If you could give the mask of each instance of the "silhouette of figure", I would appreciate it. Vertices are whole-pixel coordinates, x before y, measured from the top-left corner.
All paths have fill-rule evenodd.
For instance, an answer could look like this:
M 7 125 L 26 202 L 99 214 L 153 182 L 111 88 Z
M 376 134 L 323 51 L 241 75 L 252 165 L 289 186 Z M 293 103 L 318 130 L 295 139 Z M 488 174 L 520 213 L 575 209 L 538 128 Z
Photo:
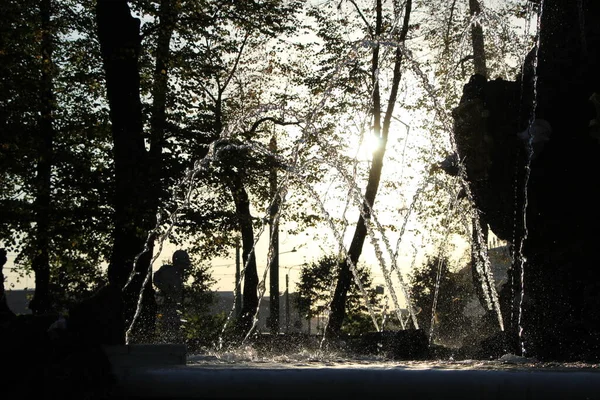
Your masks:
M 183 343 L 183 338 L 181 328 L 181 321 L 183 309 L 183 281 L 185 273 L 190 266 L 190 262 L 189 255 L 184 250 L 178 250 L 173 254 L 172 261 L 172 265 L 166 264 L 160 267 L 154 274 L 154 284 L 158 288 L 157 301 L 159 314 L 158 316 L 159 338 L 168 343 Z

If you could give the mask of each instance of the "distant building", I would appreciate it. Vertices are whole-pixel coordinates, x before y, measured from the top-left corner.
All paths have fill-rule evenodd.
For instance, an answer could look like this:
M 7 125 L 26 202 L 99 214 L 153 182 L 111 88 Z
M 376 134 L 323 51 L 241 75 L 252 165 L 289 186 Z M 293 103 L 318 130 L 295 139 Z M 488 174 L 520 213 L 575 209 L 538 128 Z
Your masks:
M 289 302 L 285 293 L 279 297 L 279 324 L 281 332 L 308 332 L 308 324 L 306 318 L 301 317 L 297 308 L 295 299 L 298 293 L 290 293 L 289 298 Z M 211 313 L 215 314 L 232 312 L 234 304 L 234 293 L 229 291 L 221 291 L 215 293 L 215 302 L 211 308 Z M 268 331 L 267 322 L 269 316 L 270 300 L 266 294 L 260 303 L 259 309 L 257 329 L 260 331 Z M 312 325 L 314 329 L 316 322 L 316 318 L 315 320 Z
M 498 241 L 491 243 L 497 247 L 488 248 L 488 255 L 490 263 L 490 266 L 497 292 L 499 292 L 504 284 L 508 282 L 508 271 L 511 266 L 512 262 L 508 245 L 499 245 Z M 484 315 L 485 311 L 478 298 L 474 296 L 465 307 L 464 314 L 469 317 L 480 317 Z M 459 274 L 463 275 L 465 279 L 472 280 L 472 276 L 471 265 L 459 270 Z

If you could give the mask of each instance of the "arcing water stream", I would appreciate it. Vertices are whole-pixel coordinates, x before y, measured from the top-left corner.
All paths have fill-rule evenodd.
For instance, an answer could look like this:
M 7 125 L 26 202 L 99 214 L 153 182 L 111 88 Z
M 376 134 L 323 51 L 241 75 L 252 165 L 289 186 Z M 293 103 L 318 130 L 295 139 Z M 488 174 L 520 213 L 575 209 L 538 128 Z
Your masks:
M 234 144 L 228 139 L 234 136 L 236 124 L 229 125 L 229 131 L 221 138 L 211 144 L 208 154 L 201 160 L 197 160 L 177 187 L 177 192 L 185 193 L 176 210 L 168 213 L 168 221 L 162 235 L 163 222 L 159 215 L 158 222 L 154 230 L 149 233 L 146 247 L 137 257 L 149 250 L 148 244 L 158 236 L 158 251 L 152 258 L 145 283 L 150 280 L 153 266 L 169 234 L 176 224 L 180 210 L 189 205 L 191 195 L 197 186 L 197 176 L 210 171 L 211 164 L 218 160 L 222 151 L 249 151 L 260 157 L 276 158 L 283 167 L 284 175 L 276 195 L 280 200 L 280 205 L 274 218 L 278 220 L 285 205 L 287 193 L 292 184 L 303 185 L 317 207 L 317 211 L 329 227 L 340 249 L 345 249 L 342 231 L 336 226 L 319 194 L 309 186 L 305 185 L 301 171 L 307 166 L 301 159 L 300 154 L 308 150 L 305 147 L 308 140 L 318 138 L 317 117 L 329 99 L 333 96 L 331 83 L 330 89 L 324 91 L 321 100 L 312 111 L 303 118 L 298 118 L 303 127 L 301 136 L 295 141 L 289 156 L 284 159 L 280 154 L 273 154 L 261 143 L 246 142 L 242 144 Z M 319 150 L 323 156 L 314 157 L 308 162 L 318 162 L 329 165 L 342 177 L 348 194 L 347 202 L 355 204 L 365 219 L 368 233 L 384 278 L 386 287 L 401 326 L 406 329 L 406 323 L 400 313 L 400 304 L 391 273 L 396 272 L 399 286 L 414 327 L 418 329 L 418 324 L 407 287 L 397 262 L 398 250 L 410 216 L 417 203 L 418 198 L 428 181 L 416 192 L 401 227 L 395 250 L 391 246 L 382 224 L 378 220 L 376 211 L 371 207 L 367 210 L 363 210 L 362 206 L 365 202 L 354 174 L 346 173 L 346 165 L 340 165 L 335 150 L 325 143 L 320 143 Z M 477 217 L 477 210 L 473 210 L 474 247 L 479 252 L 474 267 L 481 279 L 482 289 L 488 309 L 495 311 L 501 331 L 504 326 L 482 228 Z M 456 148 L 453 138 L 451 125 L 448 121 L 447 113 L 436 100 L 433 88 L 414 57 L 408 49 L 400 45 L 409 66 L 420 81 L 425 91 L 429 92 L 433 102 L 435 114 L 449 134 L 452 147 Z M 365 301 L 376 330 L 381 330 L 374 311 L 368 301 L 368 294 L 359 279 L 355 266 L 351 264 L 351 270 Z M 273 246 L 269 247 L 267 266 L 258 287 L 260 300 L 266 291 L 265 283 L 270 262 L 273 256 Z M 353 58 L 349 56 L 337 65 L 334 75 L 334 81 L 343 66 L 351 62 Z M 137 311 L 127 333 L 127 339 L 139 314 L 142 296 L 140 292 Z M 381 39 L 379 45 L 398 47 L 397 42 Z M 391 264 L 388 269 L 384 253 L 376 235 L 379 235 Z M 265 230 L 266 222 L 260 228 L 254 240 L 255 246 Z M 466 173 L 463 164 L 459 162 L 460 179 L 466 180 Z M 246 338 L 257 325 L 259 312 L 257 308 L 252 329 L 247 333 Z M 472 204 L 473 200 L 468 185 L 464 184 L 467 197 Z M 355 47 L 369 46 L 371 41 L 361 41 Z M 232 307 L 223 330 L 231 320 L 233 312 Z M 263 221 L 268 221 L 270 205 L 265 213 Z M 247 266 L 245 264 L 240 275 L 241 281 Z M 436 286 L 436 299 L 439 288 L 439 275 Z M 526 203 L 522 213 L 525 222 Z M 256 110 L 257 115 L 269 110 Z M 522 250 L 522 241 L 526 239 L 525 234 L 518 248 Z M 445 244 L 444 240 L 440 245 L 440 252 Z M 132 275 L 127 284 L 131 282 Z

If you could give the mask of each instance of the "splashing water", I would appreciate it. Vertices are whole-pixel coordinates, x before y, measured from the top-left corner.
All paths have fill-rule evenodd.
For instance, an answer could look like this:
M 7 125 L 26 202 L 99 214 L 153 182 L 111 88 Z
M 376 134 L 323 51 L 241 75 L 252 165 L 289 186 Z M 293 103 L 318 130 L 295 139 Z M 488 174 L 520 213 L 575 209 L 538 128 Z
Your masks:
M 366 203 L 356 180 L 356 173 L 348 174 L 344 166 L 339 164 L 337 155 L 327 144 L 320 142 L 316 123 L 318 115 L 325 106 L 328 99 L 333 96 L 333 84 L 323 92 L 321 100 L 305 119 L 301 137 L 295 141 L 290 157 L 286 161 L 279 154 L 274 154 L 260 143 L 249 142 L 239 145 L 230 143 L 228 138 L 237 125 L 233 124 L 229 125 L 230 134 L 226 133 L 219 139 L 210 144 L 208 153 L 202 160 L 198 160 L 176 187 L 177 191 L 185 195 L 176 210 L 168 214 L 167 227 L 162 234 L 160 228 L 164 222 L 161 214 L 157 215 L 157 226 L 149 233 L 144 250 L 135 257 L 136 264 L 141 255 L 151 250 L 151 245 L 156 237 L 159 251 L 152 257 L 142 288 L 150 281 L 153 265 L 159 255 L 168 236 L 176 224 L 181 210 L 189 205 L 199 173 L 207 171 L 211 163 L 218 160 L 222 151 L 237 150 L 249 150 L 266 157 L 276 158 L 280 164 L 284 166 L 284 175 L 275 197 L 271 199 L 271 203 L 279 196 L 280 205 L 274 219 L 278 221 L 284 207 L 289 185 L 293 182 L 303 185 L 315 202 L 338 243 L 340 249 L 344 249 L 345 254 L 355 281 L 364 299 L 370 316 L 376 329 L 381 330 L 385 321 L 380 326 L 365 289 L 360 281 L 356 268 L 350 261 L 343 242 L 344 235 L 336 227 L 321 198 L 312 187 L 307 186 L 300 173 L 307 165 L 299 163 L 300 156 L 309 138 L 316 140 L 324 154 L 322 158 L 313 158 L 312 162 L 331 165 L 342 177 L 348 188 L 348 204 L 351 200 L 358 208 L 365 221 L 367 232 L 383 274 L 389 295 L 392 301 L 402 328 L 406 329 L 407 322 L 402 316 L 392 277 L 394 270 L 414 326 L 418 330 L 418 323 L 408 290 L 397 262 L 399 246 L 410 216 L 417 202 L 417 198 L 427 185 L 428 180 L 417 192 L 405 217 L 395 249 L 391 246 L 382 226 L 371 206 L 363 207 Z M 404 46 L 400 45 L 411 67 L 433 99 L 436 114 L 448 132 L 452 131 L 448 116 L 437 102 L 433 89 L 412 55 Z M 484 293 L 492 292 L 490 299 L 491 307 L 496 308 L 502 325 L 499 307 L 492 276 L 485 264 L 480 273 L 485 278 L 481 280 L 487 283 L 488 288 Z M 272 242 L 269 247 L 267 263 L 262 280 L 258 285 L 259 305 L 266 290 L 265 282 L 273 254 Z M 135 322 L 140 315 L 143 291 L 139 294 L 136 312 L 126 334 L 127 344 Z M 253 252 L 264 231 L 271 204 L 267 208 L 263 222 L 254 239 Z M 222 336 L 231 320 L 235 306 L 233 306 L 222 329 L 219 347 L 223 345 Z M 258 325 L 258 307 L 253 318 L 253 325 L 246 334 L 244 342 Z M 334 75 L 339 75 L 342 67 L 352 60 L 352 51 L 349 57 L 341 61 L 337 66 Z M 238 285 L 242 281 L 248 261 L 240 272 Z M 388 254 L 392 264 L 388 268 L 383 252 Z M 363 41 L 355 46 L 367 46 L 372 45 L 367 41 Z M 135 274 L 133 270 L 125 287 L 130 284 Z M 377 239 L 378 234 L 383 242 L 385 252 Z M 378 45 L 388 45 L 386 41 L 379 41 Z M 390 46 L 398 47 L 397 43 L 389 42 Z M 467 186 L 468 198 L 473 200 Z M 326 327 L 330 316 L 326 315 Z M 265 109 L 256 110 L 257 115 Z M 464 166 L 460 165 L 463 171 L 464 178 Z M 487 251 L 483 254 L 487 259 Z
M 217 140 L 210 145 L 208 154 L 201 160 L 195 162 L 194 168 L 189 170 L 184 179 L 177 185 L 177 189 L 186 194 L 182 204 L 170 214 L 170 219 L 167 230 L 162 234 L 158 236 L 159 252 L 152 257 L 144 282 L 144 286 L 151 280 L 152 267 L 158 256 L 168 235 L 176 224 L 179 210 L 189 204 L 192 193 L 195 188 L 195 179 L 199 172 L 207 170 L 209 164 L 218 159 L 220 153 L 226 150 L 249 149 L 261 154 L 273 157 L 278 157 L 258 144 L 233 145 L 227 142 L 227 136 L 226 132 L 222 138 Z M 285 182 L 298 170 L 298 161 L 301 150 L 308 137 L 316 137 L 315 119 L 319 112 L 325 105 L 327 99 L 332 95 L 331 87 L 324 92 L 321 102 L 306 119 L 306 126 L 300 139 L 296 141 L 291 157 L 292 161 L 287 164 Z M 157 218 L 157 225 L 149 234 L 143 251 L 136 256 L 136 263 L 141 255 L 150 251 L 151 244 L 159 231 L 162 222 L 162 218 Z M 126 341 L 129 342 L 129 336 L 136 321 L 140 314 L 143 295 L 143 289 L 139 296 L 135 315 L 126 333 Z M 278 195 L 281 199 L 281 205 L 285 204 L 285 192 L 287 188 L 287 183 L 281 184 Z M 265 282 L 268 266 L 263 281 L 259 283 L 259 304 L 265 292 Z M 353 274 L 364 297 L 368 298 L 366 292 L 357 278 L 356 269 L 352 267 Z M 264 229 L 263 225 L 254 241 L 253 251 Z M 247 338 L 251 331 L 256 327 L 258 310 L 257 309 L 253 325 L 246 337 Z M 376 328 L 377 324 L 372 307 L 368 305 Z M 356 182 L 351 182 L 350 191 L 357 191 Z M 340 62 L 337 68 L 338 73 L 348 60 Z M 130 284 L 136 272 L 132 271 L 126 286 Z M 383 265 L 383 258 L 379 249 L 377 249 L 378 256 Z M 270 247 L 268 256 L 270 260 L 273 254 L 272 245 Z M 283 207 L 280 207 L 275 219 L 278 219 Z M 247 264 L 240 274 L 240 281 L 247 266 Z M 230 321 L 232 313 L 227 317 L 226 324 Z M 229 126 L 229 130 L 235 129 L 234 124 Z M 331 222 L 331 218 L 325 214 L 327 220 Z M 338 239 L 342 247 L 343 245 L 342 239 Z M 313 194 L 314 198 L 318 199 L 317 195 Z M 378 228 L 383 231 L 379 223 Z M 374 236 L 371 228 L 371 236 Z M 342 167 L 337 170 L 343 171 Z M 376 242 L 372 243 L 377 246 Z
M 194 187 L 193 181 L 199 173 L 207 168 L 208 163 L 216 158 L 219 152 L 215 150 L 218 145 L 225 142 L 222 138 L 211 143 L 207 156 L 201 160 L 194 162 L 194 169 L 188 169 L 185 176 L 177 186 L 185 195 L 183 201 L 174 211 L 169 214 L 169 223 L 167 228 L 162 235 L 158 235 L 162 221 L 162 216 L 159 212 L 157 215 L 157 222 L 154 229 L 149 232 L 143 250 L 135 256 L 131 273 L 122 290 L 125 291 L 130 284 L 137 273 L 135 266 L 138 262 L 141 256 L 149 252 L 152 246 L 155 236 L 159 236 L 158 245 L 158 252 L 152 256 L 149 264 L 148 269 L 139 293 L 134 315 L 125 335 L 125 343 L 129 344 L 131 335 L 136 322 L 141 313 L 144 289 L 150 281 L 152 274 L 152 270 L 154 263 L 159 256 L 166 240 L 168 236 L 178 221 L 178 217 L 181 210 L 189 205 Z M 220 152 L 232 148 L 232 144 L 221 147 Z
M 459 169 L 459 176 L 462 181 L 462 186 L 469 201 L 472 206 L 473 220 L 474 221 L 473 228 L 475 231 L 475 245 L 479 253 L 475 259 L 477 261 L 475 265 L 476 271 L 481 280 L 482 288 L 487 308 L 496 312 L 500 329 L 504 331 L 504 325 L 497 293 L 487 251 L 487 246 L 483 237 L 483 233 L 476 210 L 474 199 L 467 181 L 466 169 L 463 161 L 459 159 L 458 165 Z M 452 132 L 451 124 L 448 116 L 437 100 L 435 95 L 435 91 L 412 54 L 408 49 L 403 49 L 408 60 L 411 68 L 422 83 L 425 90 L 429 93 L 434 105 L 435 114 L 440 120 L 446 131 Z M 457 146 L 453 135 L 449 134 L 452 149 L 456 152 Z
M 446 229 L 443 239 L 439 246 L 438 253 L 437 261 L 438 261 L 434 291 L 434 296 L 432 304 L 432 308 L 430 325 L 429 338 L 429 343 L 432 344 L 434 335 L 435 321 L 436 310 L 437 306 L 440 289 L 442 271 L 443 263 L 443 258 L 442 256 L 445 250 L 446 246 L 450 233 L 450 229 Z M 449 214 L 452 210 L 456 208 L 459 199 L 458 195 L 449 201 L 446 214 Z
M 170 221 L 165 233 L 159 236 L 159 251 L 151 259 L 145 279 L 140 291 L 134 316 L 126 332 L 126 343 L 129 343 L 130 335 L 136 322 L 140 315 L 144 289 L 150 280 L 154 263 L 158 257 L 169 234 L 177 222 L 179 211 L 190 203 L 191 196 L 195 188 L 194 180 L 199 172 L 207 170 L 209 164 L 218 159 L 219 153 L 232 148 L 227 139 L 237 127 L 240 121 L 234 121 L 234 123 L 227 126 L 221 137 L 210 144 L 208 153 L 203 159 L 195 161 L 193 168 L 189 169 L 185 176 L 176 186 L 176 191 L 185 193 L 183 204 L 179 206 L 169 214 Z M 297 165 L 301 148 L 305 143 L 308 135 L 312 135 L 316 132 L 315 121 L 320 111 L 325 107 L 327 99 L 334 95 L 332 93 L 334 78 L 330 86 L 324 92 L 321 100 L 306 120 L 306 128 L 301 138 L 296 141 L 292 154 L 292 166 Z M 160 231 L 162 220 L 159 215 L 156 226 L 148 235 L 144 247 L 141 252 L 137 254 L 134 260 L 134 266 L 138 262 L 139 258 L 150 251 L 156 233 Z M 251 146 L 246 144 L 245 148 L 257 150 L 261 153 L 268 153 L 272 156 L 277 157 L 261 146 Z M 351 60 L 345 59 L 336 66 L 333 76 L 338 76 L 343 66 Z M 273 108 L 268 106 L 260 106 L 254 113 L 258 115 Z M 134 267 L 123 290 L 127 288 L 137 273 Z M 232 312 L 229 313 L 226 324 L 231 317 Z M 252 250 L 253 252 L 258 239 L 256 239 Z M 218 145 L 225 144 L 217 150 Z M 242 271 L 240 277 L 244 276 Z
M 538 77 L 537 73 L 538 61 L 538 57 L 541 40 L 540 30 L 542 17 L 544 9 L 544 0 L 540 0 L 540 7 L 537 22 L 537 34 L 535 52 L 533 63 L 533 96 L 532 109 L 528 124 L 527 157 L 523 187 L 523 194 L 524 198 L 523 203 L 522 212 L 523 234 L 520 240 L 518 248 L 518 252 L 520 279 L 520 294 L 518 310 L 518 334 L 521 353 L 521 356 L 526 357 L 525 339 L 523 335 L 524 331 L 522 323 L 525 288 L 525 264 L 527 260 L 523 253 L 524 245 L 528 237 L 527 215 L 528 201 L 528 187 L 531 169 L 531 164 L 533 157 L 533 141 L 534 137 L 531 131 L 535 120 L 537 108 L 537 87 Z
M 350 196 L 358 207 L 365 222 L 366 229 L 372 245 L 375 250 L 376 256 L 383 273 L 387 287 L 394 304 L 398 319 L 405 330 L 405 325 L 401 316 L 400 308 L 391 276 L 391 271 L 396 270 L 401 289 L 407 302 L 414 325 L 418 330 L 418 323 L 410 300 L 410 296 L 407 288 L 396 262 L 397 254 L 393 251 L 382 226 L 372 208 L 365 201 L 356 182 L 344 172 L 344 169 L 333 160 L 333 154 L 331 158 L 317 159 L 313 160 L 323 164 L 328 164 L 336 168 L 350 187 L 349 192 L 353 196 Z M 388 270 L 383 253 L 376 238 L 375 232 L 380 234 L 392 263 L 392 267 Z M 348 258 L 355 280 L 359 286 L 363 285 L 357 281 L 357 275 L 352 264 Z M 342 241 L 338 240 L 340 247 L 346 251 Z M 340 238 L 343 236 L 336 232 L 336 237 Z M 321 205 L 322 212 L 326 212 L 323 205 Z M 328 215 L 327 220 L 332 222 Z M 315 193 L 312 197 L 318 197 Z M 362 207 L 366 204 L 366 210 Z M 330 152 L 326 147 L 324 150 Z M 336 229 L 332 225 L 331 229 Z M 366 297 L 366 291 L 363 295 Z

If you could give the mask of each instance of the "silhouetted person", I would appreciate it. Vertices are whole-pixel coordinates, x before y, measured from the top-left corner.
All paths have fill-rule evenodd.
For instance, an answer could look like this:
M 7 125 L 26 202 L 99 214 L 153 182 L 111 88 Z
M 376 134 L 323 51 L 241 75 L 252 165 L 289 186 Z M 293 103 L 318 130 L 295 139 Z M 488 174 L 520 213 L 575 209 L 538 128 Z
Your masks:
M 171 343 L 183 343 L 183 338 L 181 328 L 181 321 L 183 309 L 183 281 L 185 273 L 190 265 L 190 260 L 186 251 L 178 250 L 173 254 L 172 261 L 172 265 L 166 264 L 161 267 L 154 275 L 154 284 L 159 290 L 157 303 L 158 303 L 159 314 L 158 323 L 162 340 Z

